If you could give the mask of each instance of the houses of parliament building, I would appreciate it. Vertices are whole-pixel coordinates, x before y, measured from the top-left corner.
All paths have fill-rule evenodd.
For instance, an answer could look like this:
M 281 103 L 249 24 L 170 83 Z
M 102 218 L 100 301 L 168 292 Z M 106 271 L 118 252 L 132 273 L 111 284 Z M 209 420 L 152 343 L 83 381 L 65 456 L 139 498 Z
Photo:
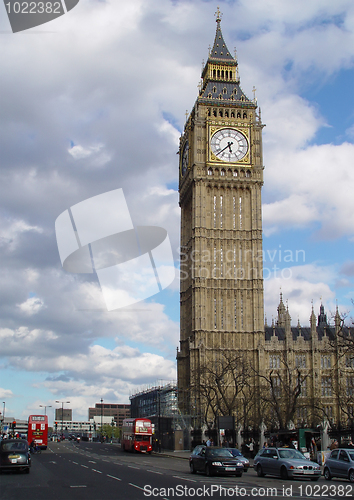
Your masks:
M 262 250 L 262 215 L 261 194 L 263 182 L 262 124 L 261 113 L 255 98 L 251 99 L 241 89 L 237 58 L 229 52 L 221 31 L 221 15 L 218 8 L 216 15 L 216 36 L 204 68 L 196 102 L 186 121 L 179 148 L 179 200 L 181 211 L 180 345 L 177 354 L 179 408 L 183 414 L 190 415 L 195 428 L 213 428 L 220 417 L 233 416 L 236 427 L 253 434 L 275 430 L 325 426 L 335 429 L 353 428 L 354 388 L 354 362 L 345 340 L 351 332 L 345 328 L 337 310 L 331 327 L 322 304 L 318 316 L 309 306 L 309 325 L 292 327 L 290 314 L 281 294 L 276 320 L 270 326 L 264 323 L 264 298 Z

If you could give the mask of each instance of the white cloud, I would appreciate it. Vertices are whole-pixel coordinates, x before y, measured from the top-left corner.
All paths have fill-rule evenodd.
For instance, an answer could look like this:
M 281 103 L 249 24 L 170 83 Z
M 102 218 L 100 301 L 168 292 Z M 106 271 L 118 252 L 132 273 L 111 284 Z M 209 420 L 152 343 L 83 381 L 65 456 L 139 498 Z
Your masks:
M 312 263 L 298 266 L 290 266 L 283 271 L 279 270 L 271 275 L 264 281 L 265 297 L 265 315 L 269 325 L 273 317 L 276 322 L 277 312 L 277 307 L 279 303 L 280 292 L 282 292 L 284 304 L 288 301 L 289 312 L 292 318 L 292 324 L 297 324 L 298 318 L 302 326 L 308 327 L 313 302 L 316 317 L 319 312 L 319 307 L 321 302 L 326 306 L 328 315 L 328 320 L 332 320 L 331 315 L 335 309 L 335 294 L 329 285 L 335 281 L 337 274 L 335 268 Z
M 28 315 L 32 315 L 38 313 L 44 307 L 45 307 L 44 301 L 38 297 L 31 297 L 21 304 L 17 305 L 21 310 L 23 312 Z
M 5 388 L 0 387 L 0 399 L 8 399 L 13 397 L 14 396 L 12 391 L 8 389 L 3 389 Z
M 18 245 L 22 234 L 29 232 L 39 233 L 43 233 L 43 228 L 38 226 L 34 226 L 29 224 L 24 220 L 19 219 L 15 220 L 14 219 L 10 219 L 0 216 L 0 246 L 4 247 L 8 250 L 14 250 Z

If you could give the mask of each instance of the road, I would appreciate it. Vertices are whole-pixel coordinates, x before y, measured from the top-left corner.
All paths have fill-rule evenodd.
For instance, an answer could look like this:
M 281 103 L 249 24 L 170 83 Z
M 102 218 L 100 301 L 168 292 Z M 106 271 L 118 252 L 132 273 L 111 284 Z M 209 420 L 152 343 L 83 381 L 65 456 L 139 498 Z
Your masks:
M 302 481 L 284 481 L 272 477 L 258 478 L 252 469 L 241 478 L 227 477 L 209 478 L 202 475 L 190 475 L 187 460 L 157 455 L 145 455 L 124 453 L 115 445 L 96 443 L 78 443 L 66 441 L 59 443 L 50 443 L 48 450 L 32 457 L 32 467 L 29 475 L 3 472 L 0 477 L 0 500 L 105 500 L 118 499 L 127 500 L 188 498 L 235 498 L 246 497 L 258 499 L 263 498 L 274 498 L 278 499 L 293 498 L 313 499 L 324 498 L 346 498 L 354 496 L 354 485 L 344 481 L 335 481 L 325 482 L 322 477 L 318 482 Z

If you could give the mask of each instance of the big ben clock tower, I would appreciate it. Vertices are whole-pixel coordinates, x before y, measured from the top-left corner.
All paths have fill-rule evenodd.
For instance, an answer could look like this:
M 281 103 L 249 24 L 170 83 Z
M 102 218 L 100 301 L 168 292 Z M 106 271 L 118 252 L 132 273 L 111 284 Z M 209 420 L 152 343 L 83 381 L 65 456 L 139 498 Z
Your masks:
M 201 424 L 207 413 L 200 389 L 203 366 L 212 364 L 226 355 L 238 355 L 242 352 L 250 365 L 258 368 L 258 347 L 264 336 L 262 236 L 261 188 L 263 184 L 262 123 L 255 99 L 251 100 L 246 96 L 240 86 L 237 58 L 231 55 L 224 41 L 220 26 L 221 16 L 218 8 L 216 15 L 217 22 L 215 41 L 203 70 L 199 93 L 195 104 L 186 122 L 179 149 L 179 186 L 181 213 L 181 245 L 180 346 L 177 356 L 179 403 L 182 411 L 195 417 Z

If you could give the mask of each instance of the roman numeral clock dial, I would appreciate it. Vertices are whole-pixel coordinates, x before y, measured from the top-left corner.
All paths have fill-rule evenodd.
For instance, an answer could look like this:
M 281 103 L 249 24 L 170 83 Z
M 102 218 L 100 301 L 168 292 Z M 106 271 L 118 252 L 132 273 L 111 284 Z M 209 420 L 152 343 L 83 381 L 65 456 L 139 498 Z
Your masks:
M 242 159 L 248 153 L 248 142 L 245 136 L 237 130 L 229 128 L 225 128 L 217 131 L 212 137 L 210 143 L 211 150 L 217 159 L 227 162 L 236 162 Z

